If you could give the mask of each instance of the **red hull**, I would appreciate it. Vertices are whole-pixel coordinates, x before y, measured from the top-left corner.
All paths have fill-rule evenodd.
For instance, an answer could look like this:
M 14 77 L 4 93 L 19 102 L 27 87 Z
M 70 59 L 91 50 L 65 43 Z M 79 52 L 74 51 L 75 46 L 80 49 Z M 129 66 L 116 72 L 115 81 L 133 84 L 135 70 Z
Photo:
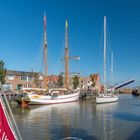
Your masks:
M 7 115 L 6 117 L 4 109 L 0 100 L 0 140 L 16 140 L 16 139 L 11 128 L 9 123 L 8 120 Z

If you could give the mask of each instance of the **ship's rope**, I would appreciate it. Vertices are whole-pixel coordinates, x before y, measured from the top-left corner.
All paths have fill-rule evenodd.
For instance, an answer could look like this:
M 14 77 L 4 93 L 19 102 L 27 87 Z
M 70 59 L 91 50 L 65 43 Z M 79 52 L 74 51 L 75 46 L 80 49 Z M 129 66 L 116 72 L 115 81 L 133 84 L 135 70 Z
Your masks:
M 34 57 L 33 66 L 32 64 L 34 71 L 42 71 L 43 73 L 42 68 L 43 70 L 43 36 L 42 36 L 39 47 L 37 48 L 36 53 L 34 56 Z

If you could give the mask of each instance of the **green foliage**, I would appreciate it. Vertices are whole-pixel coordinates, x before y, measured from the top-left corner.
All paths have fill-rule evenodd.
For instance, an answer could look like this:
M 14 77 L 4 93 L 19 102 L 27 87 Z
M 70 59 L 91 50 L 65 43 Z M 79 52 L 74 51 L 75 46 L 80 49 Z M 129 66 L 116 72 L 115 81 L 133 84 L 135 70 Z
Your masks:
M 79 85 L 79 78 L 76 74 L 73 78 L 73 88 L 76 89 Z
M 58 87 L 63 87 L 64 83 L 63 80 L 63 76 L 64 75 L 60 74 L 59 73 L 57 83 Z
M 91 74 L 90 77 L 92 83 L 92 87 L 95 87 L 96 79 L 95 80 L 95 75 L 93 74 Z
M 34 77 L 33 83 L 34 83 L 36 87 L 39 87 L 41 83 L 41 80 L 39 78 L 39 74 L 37 73 L 33 73 L 33 77 Z
M 0 80 L 1 84 L 4 84 L 5 83 L 6 71 L 5 67 L 3 66 L 5 65 L 3 61 L 1 59 L 0 62 Z

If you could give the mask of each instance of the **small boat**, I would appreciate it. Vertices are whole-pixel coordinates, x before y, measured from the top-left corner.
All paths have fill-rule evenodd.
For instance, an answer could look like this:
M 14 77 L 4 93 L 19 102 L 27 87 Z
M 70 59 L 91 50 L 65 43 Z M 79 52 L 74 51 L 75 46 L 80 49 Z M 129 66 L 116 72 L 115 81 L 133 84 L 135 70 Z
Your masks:
M 117 102 L 119 97 L 117 96 L 119 95 L 111 94 L 99 94 L 98 98 L 97 96 L 96 99 L 96 103 L 100 104 L 101 103 L 106 103 Z
M 135 96 L 140 96 L 140 91 L 139 93 L 138 89 L 133 89 L 132 91 L 132 95 Z
M 109 94 L 106 88 L 106 16 L 104 16 L 104 93 L 99 93 L 99 95 L 95 97 L 96 101 L 97 104 L 104 103 L 106 103 L 117 102 L 119 97 L 118 95 L 114 94 L 114 91 L 110 91 Z

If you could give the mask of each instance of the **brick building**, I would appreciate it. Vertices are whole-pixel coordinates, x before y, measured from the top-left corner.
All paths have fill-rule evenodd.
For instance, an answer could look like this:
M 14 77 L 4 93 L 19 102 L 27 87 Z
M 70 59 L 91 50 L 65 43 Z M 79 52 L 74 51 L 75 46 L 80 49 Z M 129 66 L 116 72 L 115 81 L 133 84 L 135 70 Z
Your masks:
M 35 72 L 31 72 L 19 71 L 11 70 L 7 70 L 6 79 L 6 81 L 4 85 L 3 85 L 5 90 L 18 90 L 22 88 L 22 87 L 26 88 L 30 87 L 29 88 L 41 87 L 39 88 L 45 88 L 45 78 L 43 74 Z M 54 86 L 57 82 L 58 76 L 52 75 L 51 75 L 47 77 L 48 84 L 50 87 L 54 87 Z M 35 80 L 36 76 L 37 75 L 38 84 L 36 84 Z
M 93 74 L 95 82 L 95 87 L 94 88 L 90 87 L 92 90 L 98 90 L 100 93 L 101 89 L 101 86 L 102 88 L 100 81 L 100 75 L 98 74 Z M 90 76 L 86 77 L 80 77 L 80 86 L 82 87 L 83 84 L 87 84 L 86 83 L 91 81 L 91 80 Z
M 45 88 L 45 78 L 43 74 L 35 72 L 16 71 L 14 70 L 7 70 L 6 79 L 6 81 L 4 85 L 3 85 L 5 90 L 18 90 L 22 88 L 22 87 L 25 88 L 34 88 L 38 87 L 41 88 Z M 57 87 L 57 83 L 58 77 L 57 75 L 49 75 L 47 78 L 47 83 L 49 88 L 53 88 Z M 99 74 L 93 74 L 95 78 L 95 88 L 93 88 L 99 91 L 101 90 L 101 87 Z M 91 80 L 90 76 L 86 77 L 80 77 L 79 81 L 80 83 L 80 85 L 78 86 L 82 87 L 82 85 L 90 81 L 91 81 Z M 69 86 L 72 90 L 73 86 L 72 77 L 71 76 L 70 80 L 71 78 Z M 35 79 L 35 75 L 38 75 L 37 80 L 38 78 L 38 83 L 36 86 Z
M 17 71 L 11 70 L 7 70 L 6 79 L 6 81 L 4 85 L 4 89 L 11 90 L 18 90 L 23 87 L 35 87 L 35 85 L 33 81 L 34 79 L 34 75 L 37 73 L 31 72 Z M 44 78 L 42 77 L 41 76 L 40 74 L 40 77 L 41 78 Z

